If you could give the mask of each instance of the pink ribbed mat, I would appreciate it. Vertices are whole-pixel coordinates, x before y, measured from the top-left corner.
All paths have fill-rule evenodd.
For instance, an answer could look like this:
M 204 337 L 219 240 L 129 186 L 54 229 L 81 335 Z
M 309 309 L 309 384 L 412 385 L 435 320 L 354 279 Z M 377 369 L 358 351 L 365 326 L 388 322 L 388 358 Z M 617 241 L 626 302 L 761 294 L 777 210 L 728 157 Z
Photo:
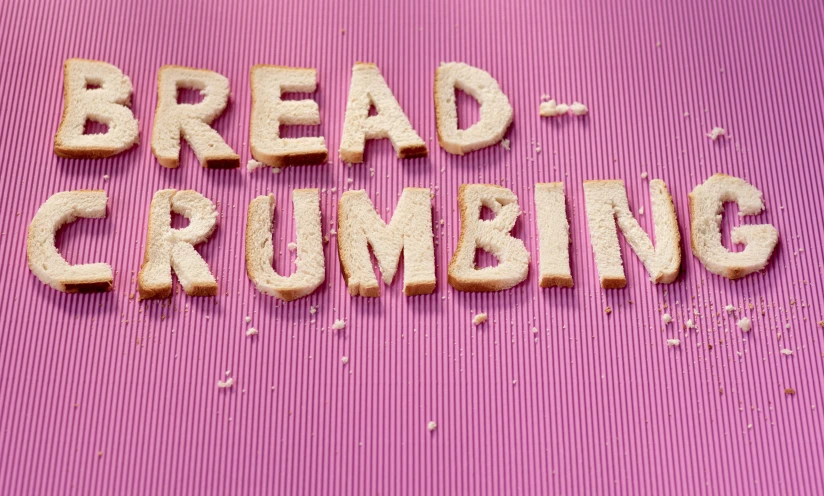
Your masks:
M 0 345 L 0 494 L 119 493 L 409 494 L 824 493 L 824 344 L 822 282 L 822 163 L 824 159 L 824 6 L 821 2 L 715 1 L 542 2 L 533 0 L 464 2 L 347 0 L 274 2 L 38 1 L 7 0 L 0 4 L 0 157 L 2 161 Z M 257 292 L 245 274 L 243 239 L 247 205 L 255 195 L 276 194 L 276 269 L 290 271 L 293 227 L 290 191 L 300 187 L 320 187 L 324 230 L 333 230 L 341 191 L 364 188 L 387 220 L 403 186 L 431 187 L 438 282 L 435 295 L 404 298 L 399 273 L 378 299 L 351 298 L 344 289 L 334 237 L 326 247 L 327 283 L 313 295 L 288 304 Z M 215 126 L 246 164 L 250 107 L 249 68 L 258 63 L 318 68 L 321 126 L 289 130 L 290 135 L 324 135 L 332 163 L 283 171 L 203 170 L 185 145 L 179 170 L 161 168 L 149 149 L 158 69 L 163 63 L 209 68 L 229 77 L 234 98 Z M 599 289 L 585 219 L 582 184 L 585 179 L 623 178 L 642 227 L 652 232 L 646 171 L 666 181 L 674 197 L 683 239 L 683 269 L 675 284 L 654 286 L 633 251 L 621 240 L 629 285 L 624 291 Z M 220 282 L 219 296 L 137 303 L 135 277 L 143 256 L 147 213 L 153 191 L 169 187 L 196 189 L 219 205 L 219 229 L 199 250 Z M 514 289 L 495 294 L 459 293 L 447 285 L 446 268 L 458 238 L 457 187 L 475 181 L 503 184 L 517 193 L 524 212 L 514 231 L 532 253 L 529 278 Z M 132 80 L 142 145 L 106 160 L 59 160 L 51 150 L 62 107 L 62 62 L 69 57 L 100 59 L 119 66 Z M 740 176 L 763 191 L 766 213 L 741 219 L 728 207 L 724 230 L 738 223 L 773 223 L 781 241 L 767 271 L 733 282 L 707 272 L 689 250 L 687 194 L 715 171 Z M 443 61 L 462 61 L 490 71 L 515 107 L 510 150 L 495 146 L 461 157 L 445 153 L 437 143 L 432 95 L 434 69 Z M 71 263 L 106 261 L 116 270 L 114 292 L 67 296 L 40 283 L 26 266 L 25 231 L 37 208 L 55 191 L 100 187 L 110 194 L 107 219 L 79 221 L 62 229 L 57 245 Z M 375 61 L 431 153 L 428 159 L 397 161 L 388 140 L 368 144 L 365 164 L 347 167 L 337 157 L 352 64 Z M 538 289 L 533 184 L 563 180 L 568 200 L 574 289 Z M 548 119 L 537 116 L 542 94 L 589 105 L 589 117 Z M 713 143 L 704 135 L 716 125 L 726 128 L 728 137 Z M 228 391 L 215 387 L 229 369 L 236 385 Z M 752 319 L 752 333 L 743 333 L 734 324 L 743 315 Z M 483 326 L 472 326 L 472 315 L 484 311 L 491 317 Z M 477 112 L 467 100 L 461 103 L 467 124 Z M 343 333 L 328 330 L 337 317 L 348 320 Z M 660 320 L 665 311 L 675 318 L 665 329 Z M 261 331 L 254 339 L 244 336 L 249 325 Z M 680 338 L 681 348 L 668 348 L 667 338 Z

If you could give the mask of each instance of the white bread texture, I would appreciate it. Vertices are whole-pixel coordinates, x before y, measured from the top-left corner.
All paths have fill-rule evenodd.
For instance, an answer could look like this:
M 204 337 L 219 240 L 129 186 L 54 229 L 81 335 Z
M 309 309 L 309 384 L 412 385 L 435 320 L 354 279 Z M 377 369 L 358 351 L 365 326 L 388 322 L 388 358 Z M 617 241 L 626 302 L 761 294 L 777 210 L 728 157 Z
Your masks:
M 660 179 L 650 181 L 651 204 L 656 242 L 655 246 L 630 211 L 625 186 L 623 180 L 585 181 L 584 188 L 587 218 L 591 242 L 602 289 L 618 289 L 626 286 L 626 281 L 616 228 L 616 221 L 626 240 L 648 271 L 651 281 L 655 283 L 670 283 L 675 280 L 680 269 L 681 258 L 680 239 L 676 215 L 672 200 L 665 183 Z
M 276 202 L 274 194 L 256 197 L 249 205 L 247 218 L 245 240 L 246 252 L 245 257 L 248 276 L 259 291 L 286 301 L 291 301 L 310 294 L 325 281 L 325 264 L 321 226 L 321 215 L 319 205 L 319 189 L 295 189 L 292 194 L 297 242 L 296 272 L 289 276 L 281 276 L 273 268 L 274 249 L 273 244 L 273 225 Z
M 319 125 L 321 122 L 318 104 L 312 100 L 281 100 L 282 94 L 292 92 L 311 93 L 317 90 L 317 70 L 313 68 L 298 68 L 269 65 L 254 65 L 250 71 L 252 106 L 250 121 L 250 145 L 253 158 L 269 166 L 278 168 L 291 165 L 314 165 L 326 162 L 328 155 L 324 137 L 280 138 L 280 125 Z
M 428 150 L 424 142 L 416 132 L 388 86 L 376 64 L 357 62 L 352 69 L 352 75 L 339 154 L 342 161 L 350 163 L 362 163 L 366 139 L 390 139 L 398 158 L 410 158 L 427 157 Z M 376 108 L 377 115 L 369 116 L 371 106 Z
M 536 217 L 539 240 L 539 269 L 540 275 L 539 286 L 543 288 L 556 287 L 573 287 L 573 280 L 570 267 L 569 247 L 570 241 L 564 190 L 564 186 L 562 182 L 536 183 L 535 188 L 535 195 Z
M 369 253 L 370 246 L 379 266 L 385 284 L 390 284 L 397 270 L 401 252 L 404 257 L 404 295 L 409 296 L 432 294 L 436 285 L 430 190 L 425 188 L 404 188 L 389 224 L 385 223 L 375 210 L 371 201 L 364 190 L 347 191 L 340 198 L 338 209 L 338 226 L 337 241 L 343 275 L 352 296 L 379 297 L 380 291 Z
M 60 124 L 54 139 L 54 150 L 56 155 L 66 158 L 106 158 L 117 154 L 139 143 L 138 123 L 130 108 L 133 87 L 129 78 L 113 65 L 99 61 L 80 59 L 67 59 L 64 63 L 64 106 Z M 87 120 L 98 122 L 108 126 L 108 132 L 100 134 L 84 134 Z M 87 88 L 91 85 L 97 88 Z
M 462 184 L 459 189 L 458 200 L 461 222 L 461 230 L 457 248 L 452 257 L 448 270 L 449 283 L 456 289 L 469 292 L 488 292 L 508 289 L 527 279 L 530 256 L 523 241 L 510 235 L 517 219 L 521 212 L 516 195 L 510 189 L 490 184 Z M 475 263 L 476 249 L 482 249 L 496 257 L 499 263 L 494 267 L 476 268 Z M 490 220 L 481 220 L 481 210 L 484 206 L 490 209 L 496 216 Z
M 151 203 L 149 217 L 147 239 L 143 263 L 138 276 L 139 299 L 170 298 L 172 291 L 172 269 L 185 292 L 191 296 L 214 296 L 217 292 L 217 284 L 206 263 L 193 246 L 207 240 L 214 231 L 217 223 L 217 213 L 213 203 L 196 191 L 168 189 L 156 192 Z M 181 229 L 171 229 L 171 211 L 190 219 L 189 225 Z
M 717 173 L 695 188 L 689 195 L 689 203 L 691 222 L 691 244 L 693 253 L 710 272 L 731 279 L 737 279 L 763 269 L 767 264 L 778 242 L 778 231 L 774 226 L 767 224 L 738 226 L 731 230 L 731 238 L 734 243 L 746 245 L 742 252 L 730 252 L 722 245 L 720 228 L 724 209 L 723 202 L 735 202 L 738 206 L 740 215 L 755 215 L 763 212 L 764 206 L 761 192 L 754 186 L 740 178 Z
M 158 97 L 152 136 L 152 149 L 160 164 L 168 168 L 178 168 L 181 148 L 181 138 L 185 139 L 195 154 L 202 167 L 215 169 L 236 168 L 240 165 L 239 157 L 210 124 L 223 112 L 227 105 L 230 92 L 229 81 L 226 77 L 214 71 L 170 65 L 159 68 L 157 79 Z M 194 104 L 178 103 L 178 89 L 188 89 L 199 90 L 203 97 L 201 102 Z
M 55 193 L 40 207 L 29 225 L 27 237 L 27 259 L 29 268 L 41 282 L 66 293 L 111 291 L 113 276 L 111 265 L 104 263 L 70 265 L 60 254 L 55 245 L 55 237 L 58 230 L 65 224 L 73 222 L 78 218 L 102 218 L 106 217 L 107 196 L 104 190 L 78 190 Z
M 436 69 L 434 87 L 435 110 L 439 143 L 447 151 L 453 154 L 460 155 L 498 143 L 504 136 L 513 119 L 513 109 L 507 97 L 501 90 L 497 81 L 487 72 L 464 63 L 443 63 Z M 480 103 L 480 119 L 466 130 L 458 129 L 458 114 L 455 89 L 464 91 Z

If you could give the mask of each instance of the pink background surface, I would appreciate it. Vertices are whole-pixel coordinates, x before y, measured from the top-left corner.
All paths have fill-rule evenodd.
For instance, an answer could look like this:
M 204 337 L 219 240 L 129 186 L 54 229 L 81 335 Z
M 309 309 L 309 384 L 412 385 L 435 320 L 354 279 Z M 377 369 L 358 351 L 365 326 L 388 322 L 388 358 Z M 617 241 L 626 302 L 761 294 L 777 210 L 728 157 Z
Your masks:
M 821 207 L 824 112 L 824 3 L 760 1 L 613 2 L 405 2 L 392 6 L 369 0 L 278 2 L 11 2 L 0 4 L 2 221 L 0 320 L 0 493 L 105 493 L 409 493 L 824 493 L 823 329 Z M 243 239 L 246 206 L 255 195 L 276 194 L 276 270 L 292 267 L 286 244 L 294 238 L 289 193 L 297 187 L 338 187 L 320 198 L 325 231 L 332 227 L 341 190 L 364 187 L 387 220 L 404 186 L 432 187 L 436 235 L 437 291 L 432 296 L 405 298 L 399 275 L 378 299 L 349 298 L 344 289 L 334 238 L 326 248 L 327 282 L 316 294 L 288 304 L 258 293 L 245 275 Z M 215 126 L 246 163 L 248 159 L 249 68 L 256 63 L 318 67 L 322 125 L 288 132 L 325 136 L 333 163 L 283 171 L 203 171 L 185 145 L 179 170 L 163 169 L 149 150 L 158 68 L 165 63 L 209 68 L 230 77 L 233 101 Z M 583 179 L 624 178 L 633 210 L 645 206 L 640 222 L 650 232 L 649 193 L 641 172 L 668 182 L 681 224 L 684 252 L 682 274 L 673 285 L 654 286 L 622 239 L 629 288 L 607 292 L 599 289 L 583 211 Z M 219 229 L 199 250 L 220 282 L 219 296 L 139 303 L 129 298 L 143 254 L 148 207 L 154 190 L 171 187 L 196 189 L 220 205 Z M 456 189 L 464 182 L 495 182 L 514 189 L 525 212 L 514 231 L 534 256 L 527 282 L 500 294 L 465 294 L 449 288 L 445 271 L 458 236 Z M 739 222 L 775 224 L 782 240 L 767 270 L 734 283 L 707 272 L 689 250 L 687 193 L 716 171 L 744 177 L 765 193 L 766 213 L 742 220 L 728 207 L 724 230 Z M 141 145 L 116 157 L 98 161 L 58 159 L 51 150 L 62 107 L 62 62 L 71 56 L 98 59 L 118 65 L 134 82 L 133 111 L 140 120 Z M 433 72 L 441 60 L 474 63 L 495 76 L 515 107 L 511 152 L 497 146 L 463 157 L 448 155 L 437 144 L 432 96 Z M 40 283 L 25 266 L 25 229 L 39 206 L 55 191 L 103 187 L 110 196 L 106 220 L 81 220 L 63 229 L 57 244 L 70 262 L 106 261 L 116 269 L 114 292 L 95 295 L 64 295 Z M 337 159 L 351 67 L 358 60 L 376 62 L 414 126 L 430 147 L 429 159 L 398 161 L 387 141 L 369 143 L 365 164 L 349 168 Z M 565 181 L 571 227 L 574 289 L 538 289 L 533 186 L 538 181 Z M 537 110 L 542 94 L 590 105 L 587 118 L 540 119 Z M 729 139 L 712 142 L 703 135 L 716 125 L 727 128 Z M 744 335 L 733 323 L 742 315 L 753 319 L 753 332 Z M 237 382 L 230 391 L 215 388 L 228 368 Z M 326 330 L 336 318 L 348 319 L 344 333 Z M 474 328 L 471 317 L 488 311 L 490 322 Z M 245 338 L 247 314 L 261 334 Z M 664 310 L 676 319 L 664 330 L 660 321 Z M 681 338 L 681 348 L 667 348 L 666 338 Z M 722 310 L 727 303 L 738 307 L 733 317 Z M 473 106 L 461 104 L 470 122 Z M 682 329 L 688 317 L 698 330 Z

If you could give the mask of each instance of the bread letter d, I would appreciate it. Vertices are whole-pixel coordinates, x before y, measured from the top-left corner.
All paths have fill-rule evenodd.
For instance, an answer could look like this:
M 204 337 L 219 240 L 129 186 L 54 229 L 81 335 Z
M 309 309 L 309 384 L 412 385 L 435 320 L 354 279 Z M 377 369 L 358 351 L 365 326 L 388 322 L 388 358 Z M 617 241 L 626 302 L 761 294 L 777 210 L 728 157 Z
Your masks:
M 174 270 L 185 292 L 192 296 L 214 296 L 217 292 L 217 284 L 206 263 L 192 246 L 207 240 L 216 227 L 217 213 L 213 203 L 196 191 L 167 189 L 155 193 L 150 208 L 146 246 L 143 263 L 138 276 L 139 299 L 164 298 L 171 296 L 172 290 L 172 282 L 171 271 Z M 180 229 L 171 228 L 171 211 L 187 217 L 190 222 L 187 227 Z
M 448 267 L 449 282 L 456 290 L 476 292 L 488 292 L 509 289 L 527 278 L 530 255 L 522 241 L 509 234 L 521 212 L 516 195 L 507 188 L 486 184 L 464 184 L 459 187 L 458 201 L 460 210 L 461 230 L 457 248 Z M 474 262 L 477 249 L 481 249 L 495 256 L 499 263 L 495 267 L 476 268 Z M 490 220 L 480 219 L 481 210 L 484 206 L 490 209 L 496 216 Z
M 770 224 L 738 226 L 731 231 L 732 242 L 746 245 L 742 252 L 730 252 L 722 245 L 720 228 L 725 202 L 737 202 L 740 215 L 753 215 L 761 213 L 764 208 L 761 191 L 743 179 L 722 174 L 714 174 L 702 184 L 697 186 L 689 195 L 691 222 L 691 245 L 694 254 L 710 272 L 732 279 L 737 279 L 765 268 L 778 241 L 778 230 Z

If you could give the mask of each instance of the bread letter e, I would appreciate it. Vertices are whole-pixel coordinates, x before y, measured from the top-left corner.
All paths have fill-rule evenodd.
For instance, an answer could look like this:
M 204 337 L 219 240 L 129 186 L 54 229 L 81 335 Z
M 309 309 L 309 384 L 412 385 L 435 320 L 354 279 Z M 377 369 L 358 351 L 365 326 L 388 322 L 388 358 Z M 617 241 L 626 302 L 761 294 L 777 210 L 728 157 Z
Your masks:
M 130 80 L 117 67 L 103 62 L 80 59 L 69 59 L 64 62 L 64 109 L 59 127 L 55 136 L 54 149 L 56 155 L 66 158 L 103 158 L 115 155 L 130 148 L 139 142 L 138 123 L 129 107 L 133 89 Z M 108 132 L 100 134 L 84 134 L 87 121 L 94 121 L 108 126 Z
M 539 286 L 543 288 L 556 287 L 573 287 L 573 281 L 570 268 L 569 247 L 570 241 L 563 182 L 537 183 L 535 187 L 535 201 L 538 233 L 539 237 L 539 267 L 540 275 Z
M 384 283 L 389 284 L 393 279 L 402 251 L 404 256 L 404 295 L 409 296 L 431 294 L 435 289 L 434 250 L 430 190 L 425 188 L 404 188 L 395 211 L 389 224 L 385 223 L 375 210 L 371 201 L 364 190 L 348 191 L 341 196 L 338 209 L 338 247 L 343 275 L 352 296 L 378 297 L 380 292 L 367 245 L 371 246 L 380 268 Z
M 651 203 L 656 243 L 644 232 L 630 210 L 623 180 L 597 180 L 584 182 L 585 201 L 588 226 L 597 269 L 599 274 L 601 287 L 607 289 L 618 289 L 626 286 L 626 281 L 616 228 L 616 221 L 626 240 L 648 271 L 651 281 L 655 283 L 672 283 L 678 275 L 681 260 L 680 239 L 676 215 L 671 197 L 665 184 L 661 179 L 650 180 Z
M 339 153 L 342 161 L 352 163 L 363 163 L 363 158 L 366 139 L 389 138 L 397 153 L 397 158 L 414 158 L 428 156 L 428 151 L 424 142 L 416 132 L 375 64 L 358 62 L 352 69 L 352 76 L 344 123 L 343 134 Z M 371 106 L 376 108 L 377 115 L 369 116 Z
M 29 268 L 43 283 L 66 293 L 107 291 L 111 290 L 113 278 L 112 270 L 109 264 L 101 263 L 70 265 L 59 253 L 55 245 L 55 235 L 62 225 L 73 222 L 78 218 L 104 218 L 106 214 L 107 196 L 104 190 L 79 190 L 56 193 L 52 196 L 39 208 L 28 229 L 27 242 L 27 257 Z
M 272 167 L 282 167 L 290 165 L 311 165 L 324 163 L 329 155 L 323 137 L 280 138 L 280 125 L 319 125 L 321 121 L 318 104 L 312 100 L 281 100 L 283 93 L 293 92 L 310 93 L 317 89 L 317 70 L 310 68 L 294 68 L 269 65 L 254 65 L 250 71 L 252 99 L 250 130 L 250 145 L 253 157 L 257 160 Z
M 509 289 L 527 278 L 530 255 L 522 240 L 514 237 L 509 234 L 521 212 L 516 195 L 509 189 L 495 185 L 483 184 L 464 184 L 459 187 L 458 201 L 461 221 L 461 230 L 457 248 L 448 267 L 449 282 L 455 289 L 473 292 L 488 292 Z M 476 268 L 474 262 L 477 249 L 481 249 L 495 256 L 499 263 L 495 267 Z M 481 220 L 481 210 L 484 206 L 490 209 L 496 216 L 490 220 Z
M 219 73 L 208 70 L 168 65 L 159 68 L 157 80 L 158 98 L 152 137 L 152 149 L 160 164 L 169 168 L 179 167 L 180 143 L 181 138 L 185 139 L 194 152 L 202 167 L 217 169 L 239 167 L 239 157 L 210 124 L 223 112 L 227 104 L 230 90 L 228 79 Z M 178 89 L 197 89 L 203 96 L 203 100 L 195 104 L 178 103 Z
M 487 72 L 463 63 L 443 63 L 436 69 L 434 88 L 435 109 L 439 143 L 447 151 L 453 154 L 460 155 L 489 146 L 501 141 L 513 118 L 513 109 L 507 97 L 500 88 L 496 80 Z M 456 89 L 464 91 L 480 103 L 480 120 L 465 130 L 458 129 L 458 113 L 455 93 Z
M 691 223 L 691 242 L 693 253 L 710 272 L 731 279 L 737 279 L 762 269 L 766 266 L 778 241 L 778 230 L 770 224 L 737 226 L 731 232 L 731 240 L 735 243 L 746 245 L 742 252 L 730 252 L 722 245 L 720 228 L 725 202 L 736 202 L 739 208 L 739 215 L 753 215 L 761 213 L 764 208 L 761 191 L 743 179 L 722 174 L 714 174 L 702 184 L 697 186 L 689 195 Z
M 311 293 L 322 284 L 325 278 L 325 264 L 319 204 L 319 193 L 317 189 L 296 189 L 292 195 L 297 241 L 297 258 L 295 262 L 297 269 L 295 273 L 287 277 L 277 274 L 273 268 L 274 249 L 272 240 L 275 203 L 275 195 L 259 196 L 249 204 L 246 228 L 246 265 L 249 278 L 261 292 L 287 301 L 291 301 Z
M 138 276 L 139 299 L 164 298 L 171 296 L 172 290 L 172 268 L 185 292 L 191 296 L 214 296 L 217 292 L 217 284 L 206 263 L 192 246 L 207 240 L 216 227 L 217 213 L 213 203 L 196 191 L 167 189 L 156 192 L 151 203 L 149 216 L 146 246 L 143 263 Z M 189 225 L 181 229 L 171 229 L 171 211 L 190 219 Z

